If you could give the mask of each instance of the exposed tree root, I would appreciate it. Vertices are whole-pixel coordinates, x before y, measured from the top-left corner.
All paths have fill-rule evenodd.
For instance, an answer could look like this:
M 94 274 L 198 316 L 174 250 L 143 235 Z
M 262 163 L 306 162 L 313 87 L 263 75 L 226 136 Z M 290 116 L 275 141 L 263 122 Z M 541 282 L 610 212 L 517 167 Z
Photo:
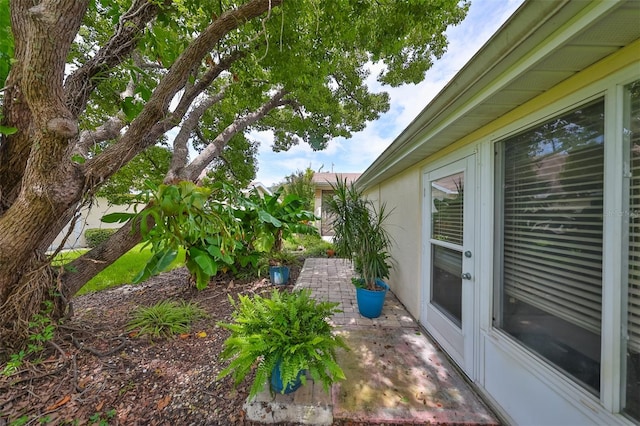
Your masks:
M 5 303 L 0 308 L 0 360 L 7 359 L 11 353 L 17 353 L 28 339 L 30 329 L 29 324 L 35 315 L 43 311 L 43 303 L 47 300 L 56 301 L 59 305 L 61 300 L 56 300 L 55 275 L 50 266 L 44 262 L 44 257 L 40 256 L 38 260 L 34 260 L 32 266 L 25 266 L 26 273 L 18 283 L 15 291 L 11 292 Z M 63 309 L 60 305 L 56 311 Z

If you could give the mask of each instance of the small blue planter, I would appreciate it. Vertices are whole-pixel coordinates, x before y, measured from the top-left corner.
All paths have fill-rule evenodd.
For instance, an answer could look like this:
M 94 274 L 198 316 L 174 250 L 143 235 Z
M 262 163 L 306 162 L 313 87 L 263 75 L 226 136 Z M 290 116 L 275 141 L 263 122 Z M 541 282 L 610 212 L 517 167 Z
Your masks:
M 376 318 L 380 316 L 383 308 L 386 293 L 389 289 L 389 286 L 383 281 L 379 279 L 376 279 L 376 285 L 382 288 L 382 291 L 373 291 L 358 287 L 356 289 L 357 302 L 359 311 L 362 316 L 369 318 Z
M 286 285 L 289 280 L 289 267 L 285 266 L 271 266 L 269 271 L 271 283 L 277 285 Z
M 270 381 L 272 390 L 277 393 L 282 393 L 286 394 L 291 393 L 298 389 L 302 385 L 301 376 L 305 372 L 301 370 L 294 381 L 290 383 L 289 382 L 285 388 L 282 382 L 280 366 L 282 365 L 280 359 L 273 368 Z

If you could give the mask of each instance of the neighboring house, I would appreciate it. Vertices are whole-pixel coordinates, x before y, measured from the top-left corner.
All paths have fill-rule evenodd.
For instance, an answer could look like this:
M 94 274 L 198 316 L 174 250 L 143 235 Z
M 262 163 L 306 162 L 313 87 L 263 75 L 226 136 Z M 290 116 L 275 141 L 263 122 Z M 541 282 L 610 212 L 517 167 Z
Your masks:
M 315 223 L 322 237 L 327 240 L 331 240 L 334 234 L 332 226 L 332 218 L 326 211 L 324 202 L 327 197 L 333 196 L 332 185 L 336 184 L 337 180 L 345 181 L 349 184 L 355 181 L 361 174 L 359 173 L 327 173 L 315 172 L 312 178 L 312 183 L 315 189 L 314 202 L 314 214 L 321 219 Z
M 84 206 L 80 211 L 80 216 L 76 222 L 74 228 L 65 242 L 63 249 L 83 248 L 88 246 L 84 234 L 87 229 L 98 228 L 112 228 L 116 229 L 121 227 L 123 223 L 106 223 L 101 221 L 101 218 L 108 213 L 125 212 L 133 212 L 133 207 L 126 205 L 114 205 L 109 203 L 106 198 L 100 197 L 96 197 L 90 206 Z M 68 230 L 71 224 L 68 224 L 56 238 L 49 248 L 49 250 L 54 250 L 60 245 Z
M 398 297 L 508 423 L 528 425 L 606 425 L 640 423 L 640 1 L 527 1 L 357 180 L 371 198 L 395 208 L 388 227 L 396 243 L 392 253 L 396 262 L 389 282 Z
M 265 193 L 267 195 L 272 195 L 272 193 L 265 185 L 258 181 L 253 181 L 248 185 L 247 189 L 243 190 L 242 192 L 246 194 L 250 192 L 252 190 L 256 190 L 260 197 L 264 197 Z

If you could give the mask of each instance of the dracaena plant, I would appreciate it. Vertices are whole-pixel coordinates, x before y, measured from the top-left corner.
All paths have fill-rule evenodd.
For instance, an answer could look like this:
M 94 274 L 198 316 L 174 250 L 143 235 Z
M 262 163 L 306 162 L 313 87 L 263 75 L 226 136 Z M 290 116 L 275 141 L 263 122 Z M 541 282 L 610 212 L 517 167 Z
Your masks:
M 392 260 L 389 251 L 392 241 L 391 237 L 384 225 L 391 212 L 387 210 L 384 202 L 378 209 L 375 204 L 364 196 L 363 192 L 352 183 L 347 185 L 346 180 L 337 179 L 335 184 L 331 184 L 334 195 L 326 200 L 326 208 L 333 218 L 332 224 L 334 231 L 334 238 L 333 243 L 337 254 L 341 257 L 351 260 L 356 271 L 361 277 L 353 282 L 371 290 L 376 289 L 375 280 L 388 278 Z

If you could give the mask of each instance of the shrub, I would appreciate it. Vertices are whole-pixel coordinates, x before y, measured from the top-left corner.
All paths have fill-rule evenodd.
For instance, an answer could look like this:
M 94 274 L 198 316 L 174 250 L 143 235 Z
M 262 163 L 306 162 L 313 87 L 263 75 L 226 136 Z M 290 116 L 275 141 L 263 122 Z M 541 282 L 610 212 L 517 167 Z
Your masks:
M 180 303 L 173 301 L 161 301 L 155 305 L 148 307 L 140 307 L 135 310 L 133 314 L 133 319 L 127 324 L 127 331 L 137 330 L 138 335 L 148 335 L 155 338 L 166 337 L 170 337 L 176 334 L 185 333 L 189 331 L 192 322 L 199 318 L 203 318 L 207 316 L 206 312 L 196 304 L 188 303 L 183 301 Z
M 90 228 L 85 231 L 85 237 L 88 247 L 92 248 L 107 240 L 110 236 L 114 234 L 118 229 L 114 228 Z
M 302 246 L 304 250 L 304 255 L 308 257 L 326 257 L 326 251 L 333 248 L 332 244 L 324 240 L 318 235 L 297 235 L 294 241 L 296 242 L 297 246 Z

